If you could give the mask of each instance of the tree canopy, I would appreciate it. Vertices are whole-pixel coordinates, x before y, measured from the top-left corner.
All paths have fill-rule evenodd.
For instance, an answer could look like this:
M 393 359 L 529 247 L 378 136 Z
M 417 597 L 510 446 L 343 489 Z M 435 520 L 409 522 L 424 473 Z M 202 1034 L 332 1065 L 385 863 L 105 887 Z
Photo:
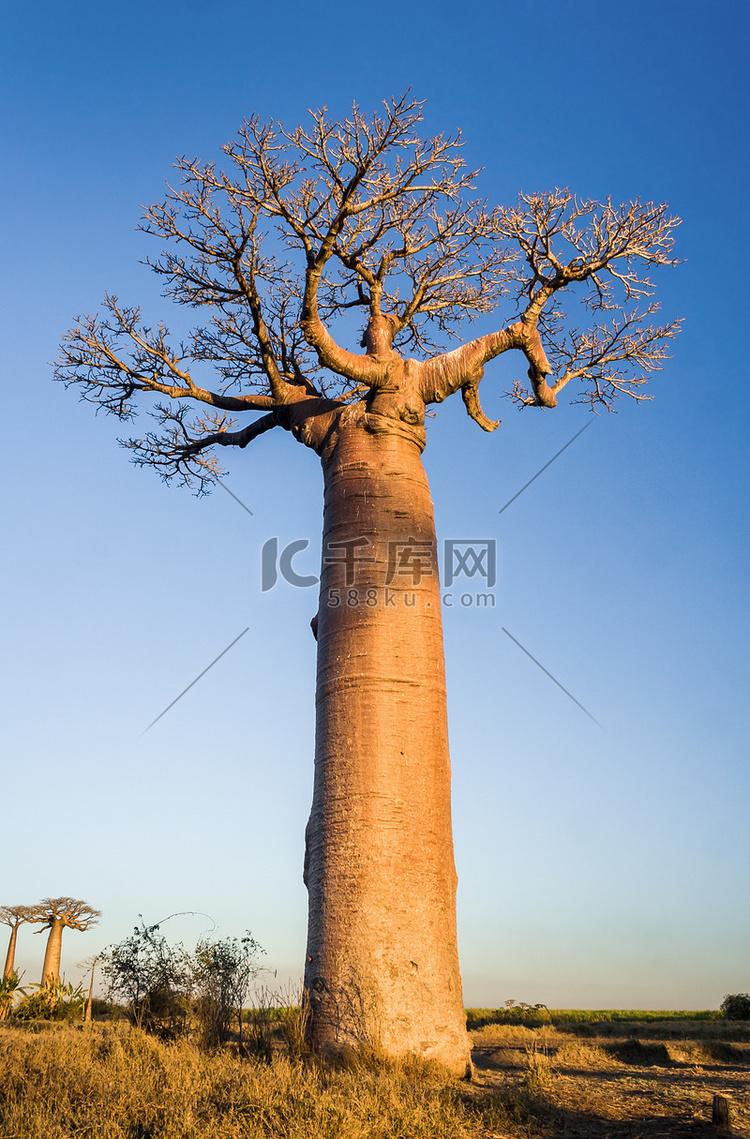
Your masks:
M 52 898 L 45 898 L 34 907 L 34 916 L 30 920 L 36 923 L 41 923 L 42 929 L 51 928 L 56 924 L 80 931 L 85 931 L 95 924 L 101 915 L 101 911 L 96 910 L 83 901 L 66 896 Z
M 0 906 L 0 924 L 8 925 L 11 929 L 15 929 L 21 924 L 34 921 L 36 917 L 38 906 L 20 905 L 14 905 L 12 906 Z
M 155 397 L 149 408 L 157 429 L 122 441 L 138 464 L 152 465 L 165 477 L 202 488 L 221 473 L 217 448 L 245 445 L 278 425 L 319 451 L 324 447 L 326 415 L 388 391 L 405 374 L 417 405 L 400 404 L 397 415 L 406 422 L 460 389 L 469 415 L 486 431 L 499 425 L 484 415 L 477 395 L 485 364 L 504 351 L 517 350 L 525 357 L 526 373 L 506 395 L 521 406 L 554 407 L 562 390 L 573 382 L 573 400 L 608 409 L 619 395 L 643 401 L 648 374 L 662 364 L 680 321 L 659 323 L 651 273 L 658 266 L 673 265 L 673 231 L 679 223 L 664 204 L 634 200 L 622 204 L 581 198 L 566 189 L 520 194 L 517 205 L 492 207 L 474 195 L 478 172 L 465 166 L 460 133 L 421 138 L 422 103 L 409 94 L 385 103 L 381 113 L 367 117 L 355 106 L 349 118 L 334 123 L 323 110 L 311 112 L 309 124 L 290 130 L 251 117 L 224 148 L 228 169 L 182 156 L 175 164 L 179 180 L 162 201 L 146 209 L 141 229 L 167 242 L 165 252 L 147 263 L 163 279 L 167 298 L 209 314 L 184 342 L 174 343 L 165 324 L 150 325 L 138 310 L 108 294 L 100 315 L 83 316 L 67 335 L 56 371 L 57 379 L 78 386 L 82 397 L 124 420 L 133 419 L 143 395 Z M 502 302 L 509 314 L 497 331 L 445 350 L 463 323 L 493 312 Z M 364 316 L 363 354 L 344 347 L 333 331 L 351 334 L 342 318 L 359 308 Z M 580 321 L 567 298 L 576 293 Z

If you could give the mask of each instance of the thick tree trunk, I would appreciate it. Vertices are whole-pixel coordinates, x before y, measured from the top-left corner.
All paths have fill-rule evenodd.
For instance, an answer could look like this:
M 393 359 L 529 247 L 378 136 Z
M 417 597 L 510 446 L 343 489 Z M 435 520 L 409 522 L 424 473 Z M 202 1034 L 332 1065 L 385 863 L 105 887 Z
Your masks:
M 61 949 L 63 926 L 63 922 L 57 919 L 53 919 L 50 928 L 43 966 L 41 983 L 46 984 L 59 979 L 60 971 Z
M 18 930 L 18 925 L 12 927 L 8 946 L 3 975 L 5 979 L 14 973 L 14 967 L 15 952 Z
M 343 427 L 333 455 L 324 462 L 325 498 L 322 577 L 318 629 L 317 726 L 314 797 L 307 835 L 305 878 L 309 892 L 309 926 L 305 984 L 310 1011 L 312 1047 L 323 1052 L 369 1043 L 391 1055 L 415 1054 L 440 1061 L 461 1076 L 471 1068 L 458 963 L 455 909 L 456 876 L 453 856 L 443 640 L 433 510 L 416 430 L 380 434 L 352 424 Z

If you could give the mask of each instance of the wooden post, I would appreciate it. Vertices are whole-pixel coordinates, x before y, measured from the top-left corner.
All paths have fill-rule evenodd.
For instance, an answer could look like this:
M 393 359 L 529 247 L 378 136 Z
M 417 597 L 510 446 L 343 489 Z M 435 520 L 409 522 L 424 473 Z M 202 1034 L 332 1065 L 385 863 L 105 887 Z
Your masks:
M 713 1098 L 712 1111 L 712 1124 L 715 1126 L 729 1127 L 730 1123 L 730 1113 L 728 1100 L 723 1095 L 715 1094 Z

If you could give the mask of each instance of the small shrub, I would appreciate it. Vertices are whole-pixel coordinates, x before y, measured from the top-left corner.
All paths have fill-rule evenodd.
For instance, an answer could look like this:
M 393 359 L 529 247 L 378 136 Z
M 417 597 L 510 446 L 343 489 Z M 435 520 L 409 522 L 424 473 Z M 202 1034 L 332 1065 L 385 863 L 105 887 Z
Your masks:
M 136 927 L 131 937 L 109 948 L 102 956 L 102 973 L 107 983 L 109 997 L 123 1002 L 133 1025 L 167 1040 L 174 1040 L 184 1031 L 188 1020 L 191 974 L 189 958 L 181 945 L 170 946 L 159 931 L 159 924 L 147 927 L 144 922 L 141 927 Z
M 747 993 L 740 993 L 726 995 L 720 1006 L 721 1011 L 728 1020 L 750 1020 L 750 995 Z
M 103 1020 L 116 1021 L 124 1018 L 126 1014 L 122 1008 L 117 1004 L 104 998 L 94 997 L 92 1001 L 92 1015 L 94 1020 Z
M 102 973 L 108 985 L 108 995 L 122 1003 L 133 1026 L 166 1040 L 196 1035 L 205 1050 L 214 1049 L 227 1041 L 232 1020 L 236 1017 L 242 1049 L 242 1007 L 252 981 L 260 970 L 255 959 L 263 950 L 248 932 L 242 939 L 231 938 L 220 941 L 200 940 L 192 955 L 180 944 L 170 945 L 161 933 L 159 924 L 148 926 L 144 923 L 128 938 L 107 949 L 103 955 Z
M 21 1000 L 12 1013 L 17 1020 L 37 1020 L 70 1021 L 82 1019 L 85 996 L 81 986 L 74 988 L 72 984 L 60 979 L 55 979 L 42 984 L 34 984 L 30 986 L 31 992 L 25 992 Z
M 0 1021 L 7 1019 L 11 1015 L 14 1002 L 18 997 L 24 998 L 26 993 L 20 984 L 20 977 L 18 971 L 14 970 L 9 974 L 0 979 Z
M 250 985 L 261 969 L 254 959 L 264 951 L 248 931 L 242 939 L 228 938 L 222 941 L 201 940 L 198 944 L 191 961 L 195 1009 L 200 1026 L 203 1046 L 208 1049 L 218 1046 L 227 1040 L 231 1021 L 236 1017 L 239 1031 L 240 1043 L 242 1045 L 242 1007 L 248 995 Z
M 524 1078 L 524 1086 L 531 1091 L 537 1092 L 546 1089 L 553 1083 L 554 1075 L 550 1057 L 545 1047 L 540 1052 L 535 1045 L 526 1049 L 526 1072 Z

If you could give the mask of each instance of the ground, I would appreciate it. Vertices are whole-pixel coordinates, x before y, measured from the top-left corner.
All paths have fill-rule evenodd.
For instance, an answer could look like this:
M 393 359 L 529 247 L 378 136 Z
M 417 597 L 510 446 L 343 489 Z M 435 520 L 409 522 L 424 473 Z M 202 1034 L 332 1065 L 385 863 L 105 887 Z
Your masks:
M 516 1125 L 485 1128 L 484 1136 L 576 1136 L 606 1139 L 705 1136 L 716 1131 L 711 1126 L 713 1096 L 719 1093 L 730 1103 L 732 1135 L 750 1136 L 750 1030 L 723 1022 L 668 1022 L 647 1024 L 582 1024 L 559 1027 L 526 1028 L 512 1025 L 488 1025 L 472 1032 L 476 1076 L 473 1091 L 486 1110 L 493 1097 L 499 1101 L 498 1121 L 504 1109 Z

